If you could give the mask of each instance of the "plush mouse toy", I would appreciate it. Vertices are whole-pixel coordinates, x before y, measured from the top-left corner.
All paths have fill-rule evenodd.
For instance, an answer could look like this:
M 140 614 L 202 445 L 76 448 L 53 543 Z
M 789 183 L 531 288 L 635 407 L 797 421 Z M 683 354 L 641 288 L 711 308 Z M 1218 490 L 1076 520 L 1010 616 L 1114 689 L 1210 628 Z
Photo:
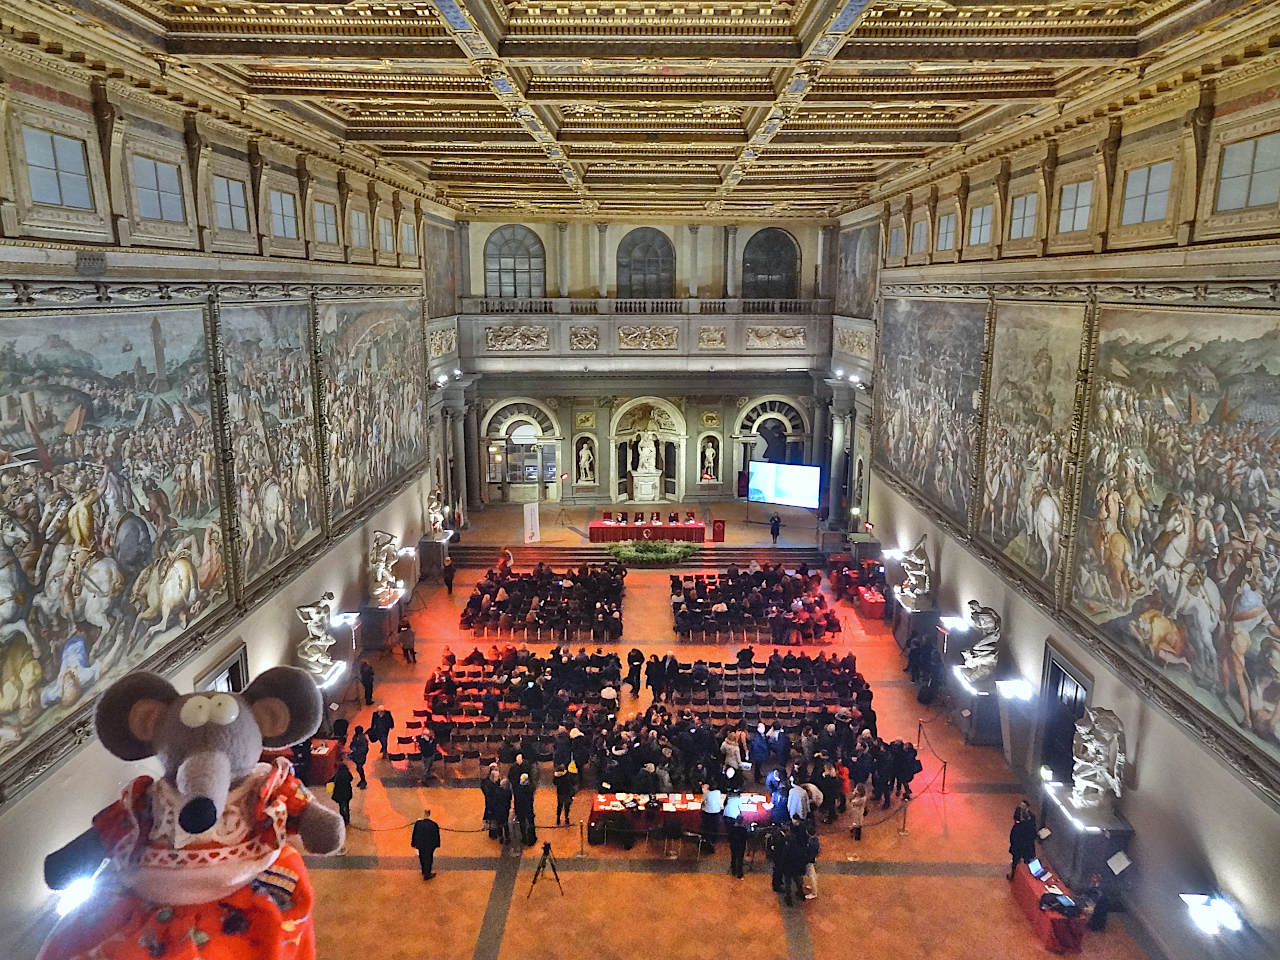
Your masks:
M 309 675 L 294 667 L 275 667 L 258 676 L 241 695 L 217 692 L 181 695 L 163 678 L 145 671 L 126 675 L 104 692 L 96 708 L 96 733 L 109 751 L 127 761 L 157 755 L 165 770 L 161 780 L 142 775 L 127 786 L 119 800 L 96 815 L 91 829 L 45 859 L 46 883 L 59 890 L 106 863 L 93 896 L 58 924 L 37 960 L 250 960 L 309 960 L 314 957 L 311 886 L 300 854 L 284 840 L 295 832 L 310 853 L 334 853 L 344 841 L 344 823 L 336 811 L 318 802 L 291 773 L 288 761 L 259 762 L 263 747 L 280 748 L 296 743 L 315 733 L 322 715 L 322 696 Z

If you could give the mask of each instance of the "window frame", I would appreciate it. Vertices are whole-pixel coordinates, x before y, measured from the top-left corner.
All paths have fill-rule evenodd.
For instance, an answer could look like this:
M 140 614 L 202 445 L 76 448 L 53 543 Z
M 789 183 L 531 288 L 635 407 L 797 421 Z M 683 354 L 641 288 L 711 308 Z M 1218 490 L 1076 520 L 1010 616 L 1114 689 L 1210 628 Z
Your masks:
M 1221 144 L 1218 153 L 1218 163 L 1212 209 L 1214 214 L 1240 214 L 1277 207 L 1280 203 L 1280 129 L 1232 140 Z M 1244 175 L 1244 202 L 1237 206 L 1227 207 L 1222 206 L 1222 189 L 1227 180 L 1240 180 L 1242 175 L 1224 176 L 1228 151 L 1246 144 L 1252 145 L 1247 171 Z M 1260 173 L 1270 173 L 1276 182 L 1275 196 L 1264 202 L 1256 203 L 1250 202 L 1256 177 Z M 1274 165 L 1259 172 L 1257 167 L 1258 147 L 1262 141 L 1272 141 L 1274 145 Z
M 18 125 L 23 147 L 22 160 L 26 170 L 26 184 L 32 205 L 52 209 L 91 212 L 96 211 L 96 201 L 90 164 L 89 145 L 87 138 L 78 137 L 21 119 Z M 84 205 L 66 203 L 63 182 L 64 172 L 59 165 L 58 140 L 78 145 L 82 169 L 79 173 L 66 171 L 67 178 L 83 179 L 88 202 Z M 51 171 L 58 194 L 58 203 L 36 199 L 36 185 L 32 177 L 33 169 Z M 27 140 L 27 131 L 47 137 L 50 155 L 53 163 L 52 167 L 36 164 L 32 162 Z
M 417 233 L 416 224 L 413 219 L 402 219 L 399 225 L 399 234 L 400 252 L 407 257 L 416 257 L 418 253 Z
M 796 238 L 788 231 L 779 227 L 764 227 L 752 234 L 744 244 L 741 257 L 742 295 L 744 299 L 778 300 L 797 299 L 801 293 L 801 250 Z
M 900 259 L 905 256 L 905 227 L 900 224 L 896 224 L 890 227 L 887 248 L 887 258 L 895 260 Z
M 290 241 L 297 241 L 299 237 L 298 208 L 296 193 L 274 187 L 268 187 L 268 210 L 270 221 L 270 236 L 274 239 Z M 275 209 L 277 197 L 281 198 L 288 197 L 290 201 L 290 208 L 287 214 L 282 203 L 279 210 Z M 280 224 L 284 226 L 292 225 L 292 234 L 277 231 L 277 214 L 280 218 Z
M 240 233 L 250 232 L 251 224 L 249 206 L 248 182 L 218 173 L 212 173 L 210 187 L 214 212 L 214 224 L 217 230 Z M 230 185 L 235 184 L 240 190 L 240 205 L 234 204 L 229 185 L 227 192 L 227 202 L 223 204 L 218 195 L 218 186 L 220 182 Z M 230 212 L 230 224 L 222 224 L 220 217 L 220 210 L 223 206 Z M 244 226 L 235 226 L 237 209 L 243 212 Z
M 1033 189 L 1015 196 L 1010 200 L 1009 207 L 1008 228 L 1006 232 L 1007 239 L 1012 243 L 1038 239 L 1039 203 L 1039 191 Z M 1015 236 L 1015 227 L 1021 231 Z
M 935 241 L 935 252 L 939 253 L 946 252 L 953 252 L 957 249 L 956 242 L 956 232 L 958 217 L 958 212 L 953 210 L 939 215 Z M 944 246 L 943 240 L 943 229 L 945 224 L 949 228 L 948 239 Z
M 663 231 L 653 227 L 638 227 L 627 232 L 620 240 L 615 252 L 616 292 L 617 299 L 674 299 L 677 264 L 675 247 L 669 236 Z M 640 244 L 645 244 L 649 251 L 649 260 L 642 265 L 639 289 L 635 275 L 637 255 L 644 251 Z M 628 253 L 624 278 L 623 249 Z M 657 290 L 649 289 L 650 285 L 662 288 Z
M 1175 183 L 1173 158 L 1165 158 L 1125 169 L 1120 183 L 1119 226 L 1123 228 L 1137 228 L 1150 224 L 1164 222 L 1170 217 L 1173 206 Z M 1152 174 L 1159 168 L 1166 168 L 1167 178 L 1163 189 L 1151 191 Z M 1152 198 L 1163 194 L 1163 201 L 1159 216 L 1148 215 Z M 1131 202 L 1141 200 L 1141 217 L 1135 220 L 1128 219 Z M 1130 193 L 1130 184 L 1137 181 L 1140 174 L 1142 184 L 1141 193 Z
M 379 214 L 376 219 L 378 246 L 378 254 L 383 255 L 394 255 L 396 251 L 395 240 L 395 222 L 391 216 Z
M 994 234 L 994 200 L 989 201 L 971 206 L 968 212 L 967 247 L 989 246 L 992 242 L 992 238 Z M 985 213 L 984 220 L 981 224 L 975 223 L 979 212 Z M 980 233 L 985 230 L 985 237 L 975 238 L 975 227 Z
M 911 228 L 910 253 L 916 255 L 929 253 L 929 235 L 928 222 L 925 218 L 912 221 Z
M 330 199 L 318 198 L 313 198 L 312 205 L 312 222 L 314 243 L 334 246 L 340 243 L 341 238 L 338 226 L 339 217 L 337 204 Z M 325 231 L 322 237 L 322 227 Z M 329 212 L 329 216 L 322 215 Z
M 1062 184 L 1058 191 L 1058 205 L 1055 234 L 1062 236 L 1067 236 L 1088 231 L 1093 218 L 1093 196 L 1094 178 L 1089 177 Z M 1063 230 L 1063 213 L 1070 210 L 1072 229 Z M 1087 188 L 1089 196 L 1083 208 L 1079 202 L 1080 188 Z M 1073 189 L 1074 193 L 1071 207 L 1065 206 L 1065 198 L 1067 189 Z M 1083 209 L 1083 224 L 1080 224 L 1080 213 Z
M 541 298 L 546 296 L 546 259 L 545 246 L 536 232 L 524 224 L 508 223 L 499 225 L 486 238 L 483 250 L 484 289 L 486 297 L 502 299 L 507 298 Z
M 158 158 L 140 150 L 130 151 L 129 166 L 137 218 L 166 226 L 184 226 L 188 223 L 185 192 L 182 182 L 183 169 L 181 164 Z M 173 171 L 173 181 L 177 192 L 162 190 L 160 180 L 161 166 Z M 144 212 L 144 194 L 154 193 L 159 216 L 151 216 Z M 179 218 L 166 215 L 165 198 L 175 196 L 177 200 Z M 154 187 L 143 184 L 143 172 L 146 168 L 139 165 L 149 164 Z
M 354 249 L 365 250 L 371 250 L 370 214 L 368 210 L 362 207 L 352 207 L 348 212 L 348 246 Z

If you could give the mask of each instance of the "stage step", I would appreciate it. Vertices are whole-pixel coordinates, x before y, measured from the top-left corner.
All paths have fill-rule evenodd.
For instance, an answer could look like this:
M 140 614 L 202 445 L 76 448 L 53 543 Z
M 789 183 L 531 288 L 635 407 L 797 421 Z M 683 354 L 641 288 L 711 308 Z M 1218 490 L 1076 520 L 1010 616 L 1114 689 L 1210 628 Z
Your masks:
M 671 567 L 686 569 L 710 568 L 723 569 L 732 563 L 744 568 L 753 559 L 761 563 L 783 563 L 789 569 L 806 562 L 811 569 L 822 569 L 826 560 L 819 550 L 809 547 L 736 546 L 704 544 L 698 553 Z M 556 567 L 586 564 L 601 564 L 611 561 L 612 557 L 605 545 L 595 544 L 564 546 L 536 544 L 514 545 L 509 546 L 518 569 L 525 569 L 541 561 Z M 489 544 L 471 544 L 465 542 L 450 545 L 449 553 L 458 567 L 487 568 L 495 564 L 502 548 Z

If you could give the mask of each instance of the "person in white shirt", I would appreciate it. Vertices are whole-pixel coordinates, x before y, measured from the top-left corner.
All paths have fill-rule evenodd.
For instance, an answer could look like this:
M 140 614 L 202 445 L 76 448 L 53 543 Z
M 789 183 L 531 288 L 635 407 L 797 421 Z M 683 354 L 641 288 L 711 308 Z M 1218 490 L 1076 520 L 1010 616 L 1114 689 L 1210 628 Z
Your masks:
M 701 788 L 702 792 L 701 814 L 702 826 L 701 834 L 702 838 L 702 843 L 708 851 L 713 853 L 720 830 L 720 823 L 725 804 L 724 793 L 716 783 L 704 783 Z

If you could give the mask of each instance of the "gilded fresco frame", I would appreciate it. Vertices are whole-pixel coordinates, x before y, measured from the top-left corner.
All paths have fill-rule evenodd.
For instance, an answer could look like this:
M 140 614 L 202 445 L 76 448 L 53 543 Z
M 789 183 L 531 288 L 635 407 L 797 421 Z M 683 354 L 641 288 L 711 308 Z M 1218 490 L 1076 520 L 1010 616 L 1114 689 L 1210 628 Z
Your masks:
M 407 299 L 415 301 L 414 324 L 426 357 L 425 303 L 421 284 L 389 283 L 166 282 L 52 281 L 17 280 L 0 283 L 0 316 L 45 316 L 186 308 L 200 310 L 206 342 L 210 409 L 216 453 L 218 490 L 226 570 L 226 587 L 220 604 L 130 668 L 169 674 L 200 654 L 233 636 L 243 617 L 335 547 L 340 539 L 411 486 L 427 462 L 430 443 L 426 416 L 422 422 L 424 456 L 351 511 L 338 526 L 326 523 L 323 536 L 289 555 L 251 583 L 245 584 L 240 566 L 238 518 L 228 499 L 234 490 L 229 436 L 226 427 L 226 374 L 219 318 L 222 305 L 244 301 L 302 300 L 309 303 L 309 324 L 313 357 L 316 344 L 316 303 L 328 300 Z M 0 814 L 7 803 L 26 793 L 46 775 L 94 737 L 93 698 L 89 697 L 50 730 L 43 731 L 0 767 Z M 319 406 L 315 406 L 317 429 L 321 429 Z M 321 479 L 327 477 L 327 464 L 321 464 Z
M 1064 506 L 1059 573 L 1051 595 L 1011 564 L 1004 563 L 991 546 L 975 536 L 972 523 L 962 531 L 885 463 L 876 451 L 874 461 L 880 477 L 888 486 L 992 566 L 998 576 L 1044 614 L 1072 631 L 1077 641 L 1124 682 L 1227 764 L 1229 769 L 1269 803 L 1280 809 L 1280 759 L 1271 757 L 1223 719 L 1187 695 L 1155 666 L 1127 650 L 1071 607 L 1071 584 L 1077 561 L 1077 541 L 1083 481 L 1082 458 L 1087 454 L 1088 418 L 1092 405 L 1100 312 L 1107 306 L 1177 306 L 1273 313 L 1280 302 L 1280 281 L 1261 280 L 1128 283 L 1080 280 L 1057 283 L 1026 282 L 960 283 L 881 283 L 881 297 L 1023 300 L 1082 303 L 1086 307 L 1071 429 L 1070 483 L 1064 483 L 1069 501 Z M 979 439 L 985 449 L 986 421 L 979 423 Z

